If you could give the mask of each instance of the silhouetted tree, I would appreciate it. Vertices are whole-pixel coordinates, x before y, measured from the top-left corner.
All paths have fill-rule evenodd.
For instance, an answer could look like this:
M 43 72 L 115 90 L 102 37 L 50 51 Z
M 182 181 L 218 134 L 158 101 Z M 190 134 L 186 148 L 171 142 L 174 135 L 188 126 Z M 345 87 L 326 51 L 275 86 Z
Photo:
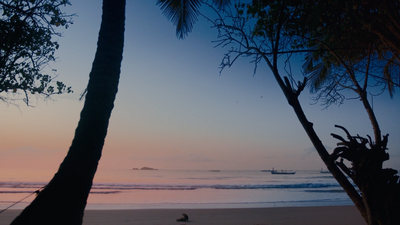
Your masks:
M 55 27 L 63 26 L 66 28 L 72 23 L 71 19 L 72 15 L 68 15 L 62 12 L 60 7 L 71 4 L 68 0 L 51 0 L 35 1 L 23 0 L 19 1 L 7 0 L 0 0 L 0 7 L 0 93 L 3 94 L 0 98 L 3 102 L 10 103 L 16 98 L 19 91 L 24 93 L 23 101 L 28 105 L 29 103 L 29 96 L 37 94 L 41 96 L 48 97 L 54 94 L 68 93 L 72 92 L 71 87 L 68 87 L 58 80 L 53 87 L 52 83 L 54 78 L 49 75 L 42 73 L 43 68 L 50 62 L 55 60 L 54 53 L 59 46 L 56 40 L 54 42 L 54 36 L 61 36 L 61 34 L 55 31 Z M 11 95 L 11 98 L 7 97 Z
M 104 0 L 102 20 L 99 35 L 97 50 L 90 75 L 85 102 L 81 113 L 80 120 L 76 129 L 74 139 L 66 157 L 60 166 L 58 171 L 47 185 L 33 201 L 11 224 L 81 224 L 88 195 L 92 185 L 92 181 L 99 161 L 107 132 L 109 120 L 114 104 L 114 100 L 117 92 L 122 58 L 124 39 L 125 0 Z
M 99 34 L 97 50 L 90 74 L 90 79 L 88 84 L 85 102 L 72 144 L 67 155 L 52 179 L 28 207 L 13 221 L 11 225 L 28 224 L 54 224 L 77 225 L 82 223 L 86 203 L 102 151 L 110 117 L 118 87 L 124 40 L 125 0 L 103 0 L 103 9 L 102 20 Z M 186 1 L 172 0 L 170 1 L 160 1 L 166 3 L 166 8 L 173 5 L 180 16 L 178 20 L 182 26 L 177 29 L 178 37 L 183 38 L 189 32 L 196 17 L 191 14 L 198 9 L 192 6 L 198 4 L 196 0 Z M 220 6 L 227 0 L 215 0 Z
M 233 9 L 217 9 L 211 6 L 217 14 L 217 19 L 209 19 L 218 31 L 218 46 L 227 46 L 231 47 L 223 59 L 221 65 L 222 69 L 230 66 L 241 56 L 252 57 L 256 67 L 262 61 L 266 62 L 278 84 L 323 161 L 357 207 L 363 217 L 370 225 L 381 224 L 400 224 L 400 190 L 399 177 L 395 175 L 397 171 L 390 169 L 382 169 L 382 163 L 390 158 L 386 152 L 387 148 L 388 135 L 382 136 L 377 120 L 367 98 L 367 89 L 371 86 L 384 85 L 394 80 L 385 75 L 385 66 L 389 62 L 398 67 L 397 61 L 397 53 L 392 45 L 383 44 L 382 38 L 372 33 L 370 29 L 363 29 L 355 27 L 356 32 L 341 33 L 354 28 L 345 23 L 344 28 L 333 26 L 323 19 L 318 20 L 318 12 L 310 12 L 306 10 L 319 10 L 320 16 L 330 16 L 329 7 L 320 9 L 314 5 L 332 1 L 279 1 L 269 0 L 259 1 L 255 0 L 250 4 L 236 4 Z M 336 134 L 331 135 L 341 141 L 332 154 L 328 153 L 315 131 L 312 124 L 305 115 L 298 98 L 308 83 L 313 82 L 312 86 L 326 92 L 319 96 L 335 97 L 343 88 L 354 91 L 368 113 L 374 132 L 374 140 L 351 135 L 344 127 L 338 126 L 347 133 L 347 140 Z M 311 53 L 307 56 L 312 58 L 305 65 L 305 74 L 303 80 L 296 82 L 290 68 L 286 70 L 286 76 L 281 75 L 279 65 L 289 65 L 290 57 L 296 53 Z M 365 33 L 361 42 L 369 44 L 361 47 L 358 42 L 358 31 Z M 350 22 L 346 15 L 342 13 L 338 20 Z M 348 167 L 343 163 L 344 158 L 351 162 L 352 166 Z M 391 56 L 386 61 L 380 63 L 383 56 Z M 303 22 L 309 22 L 314 20 L 318 21 L 311 25 Z M 354 187 L 346 175 L 352 179 L 356 187 Z M 340 35 L 344 36 L 343 40 L 336 40 Z M 379 82 L 381 78 L 386 78 L 385 82 Z M 302 3 L 308 7 L 301 8 Z M 335 10 L 332 17 L 336 19 Z M 333 85 L 322 86 L 321 83 Z M 385 86 L 390 92 L 394 90 Z M 302 15 L 309 17 L 303 20 Z M 370 79 L 373 75 L 377 80 Z M 349 41 L 354 34 L 354 40 Z M 322 71 L 330 69 L 335 71 Z M 352 4 L 353 0 L 346 3 Z M 356 22 L 354 26 L 359 26 Z

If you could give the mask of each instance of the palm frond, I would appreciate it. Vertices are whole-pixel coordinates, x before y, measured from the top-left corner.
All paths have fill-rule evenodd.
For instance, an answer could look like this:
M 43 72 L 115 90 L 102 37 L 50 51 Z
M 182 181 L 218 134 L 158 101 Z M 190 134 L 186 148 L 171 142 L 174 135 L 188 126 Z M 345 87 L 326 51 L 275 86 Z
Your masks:
M 318 62 L 316 63 L 313 58 L 314 57 L 308 56 L 305 62 L 302 66 L 304 72 L 308 78 L 309 81 L 308 84 L 309 87 L 311 92 L 314 93 L 316 92 L 324 85 L 328 78 L 330 72 L 329 66 L 322 62 Z
M 302 66 L 303 71 L 307 74 L 308 73 L 313 70 L 314 66 L 313 67 L 314 62 L 313 64 L 314 61 L 311 54 L 307 54 L 305 58 L 305 62 Z
M 199 14 L 199 10 L 201 3 L 205 0 L 157 0 L 157 5 L 159 5 L 164 14 L 176 27 L 176 34 L 179 39 L 183 39 L 192 31 L 194 23 L 196 22 Z M 212 4 L 218 7 L 224 7 L 228 6 L 231 2 L 231 0 L 212 0 Z
M 187 34 L 191 32 L 193 25 L 197 20 L 197 17 L 199 13 L 199 8 L 201 4 L 201 0 L 158 0 L 157 3 L 160 7 L 164 14 L 176 27 L 176 34 L 179 39 L 184 39 Z M 225 0 L 219 0 L 222 1 L 227 1 Z
M 213 4 L 219 7 L 223 7 L 228 6 L 231 2 L 231 0 L 213 0 Z
M 385 66 L 384 65 L 383 73 L 383 77 L 386 82 L 389 94 L 392 99 L 395 92 L 393 82 L 393 78 L 391 72 L 391 67 L 393 66 L 391 62 L 389 60 Z

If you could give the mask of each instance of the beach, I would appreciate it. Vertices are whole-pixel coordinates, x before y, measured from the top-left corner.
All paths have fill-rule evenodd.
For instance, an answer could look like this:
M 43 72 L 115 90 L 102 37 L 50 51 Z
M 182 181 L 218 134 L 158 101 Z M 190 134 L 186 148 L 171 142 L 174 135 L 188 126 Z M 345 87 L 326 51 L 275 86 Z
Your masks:
M 210 172 L 206 170 L 158 170 L 154 171 L 132 170 L 118 170 L 105 174 L 99 174 L 93 185 L 88 199 L 87 210 L 119 210 L 142 209 L 201 209 L 258 208 L 293 207 L 349 205 L 354 205 L 349 198 L 331 174 L 322 173 L 318 170 L 306 171 L 297 171 L 295 175 L 275 175 L 270 173 L 253 170 L 222 170 L 218 172 Z M 36 195 L 27 196 L 46 185 L 46 180 L 35 179 L 31 181 L 22 178 L 16 179 L 5 179 L 0 177 L 0 210 L 8 207 L 14 203 L 23 199 L 23 201 L 12 207 L 12 209 L 23 209 L 34 199 Z
M 83 225 L 123 225 L 127 224 L 140 225 L 214 225 L 311 225 L 364 225 L 366 224 L 355 206 L 321 206 L 319 207 L 280 207 L 270 208 L 216 209 L 144 209 L 122 210 L 86 210 Z M 8 225 L 22 210 L 8 210 L 0 214 L 0 225 Z M 176 219 L 180 218 L 184 212 L 189 216 L 189 222 L 177 222 Z
M 253 170 L 239 170 L 212 172 L 205 170 L 158 170 L 152 171 L 130 170 L 112 171 L 109 174 L 99 175 L 91 190 L 85 212 L 83 225 L 120 225 L 124 224 L 151 225 L 166 225 L 170 224 L 179 225 L 277 225 L 359 225 L 366 224 L 360 214 L 344 191 L 336 182 L 331 174 L 322 173 L 318 170 L 306 171 L 298 171 L 293 175 L 275 175 L 270 173 Z M 46 184 L 44 180 L 22 181 L 25 179 L 4 179 L 0 184 L 0 210 L 8 207 L 17 202 L 12 208 L 0 214 L 0 225 L 8 225 L 35 197 L 32 193 Z M 176 219 L 181 218 L 183 213 L 189 215 L 189 222 L 177 222 Z

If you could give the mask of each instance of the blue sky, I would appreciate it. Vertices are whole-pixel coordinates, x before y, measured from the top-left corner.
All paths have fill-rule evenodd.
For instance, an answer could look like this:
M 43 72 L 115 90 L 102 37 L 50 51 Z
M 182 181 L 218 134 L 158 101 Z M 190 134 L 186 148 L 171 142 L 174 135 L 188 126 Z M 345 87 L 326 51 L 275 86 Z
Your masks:
M 205 20 L 200 18 L 193 31 L 185 40 L 178 40 L 175 35 L 175 28 L 162 14 L 155 1 L 138 0 L 127 2 L 125 45 L 119 90 L 111 120 L 99 172 L 111 169 L 129 169 L 135 167 L 148 166 L 163 169 L 258 169 L 320 169 L 323 164 L 282 93 L 265 64 L 260 65 L 257 73 L 253 76 L 253 65 L 245 57 L 219 74 L 219 64 L 227 49 L 215 48 L 212 42 L 217 38 L 216 33 Z M 44 176 L 54 173 L 71 143 L 83 104 L 78 100 L 81 92 L 85 89 L 95 52 L 101 16 L 101 0 L 72 1 L 72 5 L 65 10 L 77 14 L 72 25 L 63 32 L 63 37 L 59 39 L 60 49 L 56 52 L 58 60 L 50 66 L 58 71 L 58 79 L 71 86 L 75 93 L 54 97 L 54 101 L 33 100 L 34 108 L 25 107 L 21 101 L 19 108 L 2 104 L 2 115 L 0 119 L 3 128 L 0 132 L 3 139 L 0 149 L 0 170 L 22 174 L 28 170 Z M 314 105 L 306 89 L 300 98 L 307 116 L 323 142 L 331 152 L 337 141 L 331 137 L 330 133 L 344 134 L 338 129 L 334 128 L 335 124 L 344 125 L 353 134 L 374 134 L 367 115 L 359 100 L 347 101 L 339 107 L 334 105 L 325 110 L 318 104 Z M 374 106 L 383 134 L 389 133 L 389 152 L 392 157 L 387 166 L 400 168 L 400 131 L 397 119 L 400 109 L 398 95 L 392 100 L 385 94 L 374 99 Z M 302 75 L 297 67 L 297 74 Z M 292 62 L 298 65 L 302 62 Z

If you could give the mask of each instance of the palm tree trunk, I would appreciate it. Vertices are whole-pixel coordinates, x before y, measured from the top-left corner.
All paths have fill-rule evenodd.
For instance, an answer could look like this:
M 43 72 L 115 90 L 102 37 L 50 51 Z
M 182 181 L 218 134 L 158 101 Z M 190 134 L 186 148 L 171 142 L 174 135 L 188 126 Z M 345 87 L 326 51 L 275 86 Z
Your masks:
M 101 154 L 107 132 L 108 125 L 118 87 L 124 40 L 125 4 L 125 0 L 103 0 L 103 12 L 97 50 L 93 64 L 87 89 L 87 94 L 85 102 L 72 144 L 66 157 L 60 166 L 58 171 L 53 178 L 45 188 L 36 198 L 12 223 L 13 225 L 22 224 L 82 224 L 83 217 L 87 199 L 98 164 Z

